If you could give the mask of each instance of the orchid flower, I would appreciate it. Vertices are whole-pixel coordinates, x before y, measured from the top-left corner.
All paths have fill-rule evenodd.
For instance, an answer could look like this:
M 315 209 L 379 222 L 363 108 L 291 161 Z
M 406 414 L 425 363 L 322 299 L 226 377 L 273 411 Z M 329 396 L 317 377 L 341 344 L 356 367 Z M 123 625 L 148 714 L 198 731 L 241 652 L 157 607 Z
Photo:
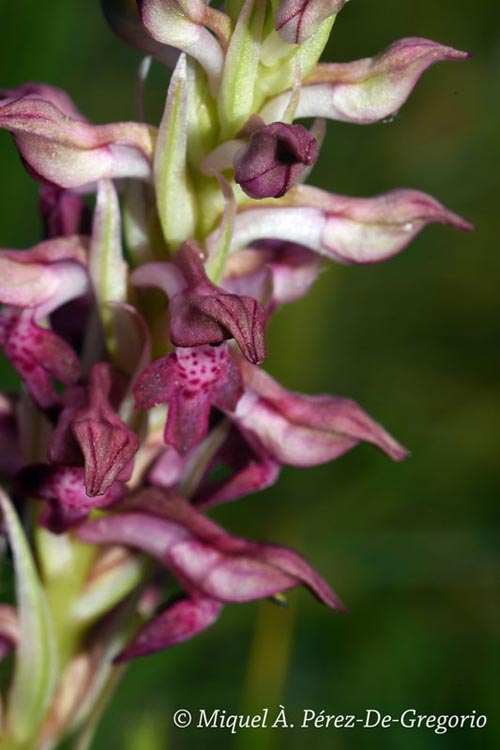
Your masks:
M 17 89 L 1 91 L 0 104 L 0 128 L 11 132 L 28 171 L 37 179 L 44 180 L 64 188 L 88 188 L 102 178 L 132 177 L 146 179 L 150 177 L 154 138 L 154 129 L 140 123 L 120 123 L 105 125 L 92 125 L 82 117 L 69 98 L 62 92 L 47 86 L 28 84 Z
M 304 81 L 294 117 L 324 117 L 359 124 L 368 124 L 386 119 L 394 115 L 403 105 L 421 76 L 429 66 L 442 61 L 464 60 L 468 57 L 466 53 L 423 38 L 406 38 L 395 42 L 379 55 L 350 63 L 319 64 Z M 279 118 L 281 110 L 285 111 L 288 103 L 285 91 L 265 104 L 260 114 L 265 122 Z
M 111 517 L 88 522 L 78 530 L 80 540 L 100 544 L 124 544 L 136 546 L 154 556 L 174 573 L 184 588 L 190 603 L 175 604 L 145 626 L 124 654 L 118 657 L 120 661 L 151 652 L 186 639 L 212 623 L 224 603 L 248 601 L 281 593 L 298 584 L 306 585 L 319 599 L 332 608 L 343 609 L 342 605 L 323 579 L 296 553 L 282 547 L 247 541 L 230 535 L 179 497 L 156 490 L 147 490 L 128 503 L 126 510 Z M 193 608 L 198 615 L 193 618 Z M 200 618 L 200 609 L 204 616 Z
M 38 324 L 69 301 L 85 294 L 88 286 L 85 245 L 77 235 L 69 238 L 49 240 L 27 251 L 0 250 L 0 267 L 1 271 L 0 300 L 4 305 L 0 315 L 0 342 L 6 354 L 21 376 L 28 391 L 40 408 L 48 409 L 59 401 L 52 384 L 52 377 L 67 385 L 74 384 L 80 375 L 80 366 L 77 355 L 67 343 L 54 332 Z
M 207 508 L 254 494 L 274 484 L 285 466 L 308 467 L 335 460 L 364 441 L 399 462 L 408 451 L 350 397 L 306 395 L 289 390 L 261 368 L 266 358 L 266 330 L 278 308 L 310 293 L 324 260 L 358 265 L 384 261 L 402 251 L 428 224 L 439 223 L 467 231 L 472 225 L 424 192 L 399 188 L 374 197 L 346 197 L 304 184 L 319 157 L 327 119 L 364 124 L 390 119 L 406 101 L 423 72 L 436 62 L 466 59 L 468 54 L 426 39 L 403 38 L 378 55 L 349 63 L 317 63 L 345 0 L 242 0 L 218 10 L 203 0 L 101 0 L 106 20 L 121 38 L 173 70 L 158 126 L 145 123 L 143 89 L 151 59 L 139 67 L 138 122 L 90 123 L 64 91 L 39 82 L 0 90 L 0 128 L 9 131 L 28 173 L 38 182 L 44 240 L 27 250 L 0 249 L 0 346 L 21 379 L 21 394 L 0 396 L 1 473 L 17 504 L 0 490 L 0 507 L 16 575 L 17 606 L 0 605 L 0 657 L 12 649 L 15 666 L 6 698 L 3 744 L 11 750 L 59 746 L 68 735 L 83 731 L 87 744 L 99 710 L 117 679 L 114 665 L 184 642 L 214 625 L 225 605 L 268 598 L 281 602 L 284 592 L 303 585 L 332 610 L 344 607 L 321 575 L 295 551 L 272 543 L 251 541 L 227 531 L 206 516 Z M 166 579 L 177 581 L 178 595 L 169 599 L 162 594 Z M 34 520 L 27 535 L 20 517 Z M 307 128 L 296 119 L 314 118 Z
M 369 417 L 360 406 L 351 400 L 329 396 L 309 396 L 288 392 L 263 371 L 240 360 L 239 365 L 245 387 L 244 394 L 237 404 L 233 417 L 239 428 L 279 463 L 300 466 L 311 466 L 337 458 L 361 441 L 372 443 L 396 461 L 406 458 L 408 452 L 378 424 Z
M 199 249 L 185 242 L 175 256 L 172 264 L 144 264 L 133 273 L 132 282 L 137 286 L 157 286 L 165 292 L 170 300 L 170 340 L 177 347 L 192 347 L 219 344 L 229 338 L 234 338 L 247 358 L 254 363 L 260 363 L 265 357 L 264 327 L 265 323 L 265 313 L 261 304 L 251 297 L 230 294 L 210 282 L 206 275 Z

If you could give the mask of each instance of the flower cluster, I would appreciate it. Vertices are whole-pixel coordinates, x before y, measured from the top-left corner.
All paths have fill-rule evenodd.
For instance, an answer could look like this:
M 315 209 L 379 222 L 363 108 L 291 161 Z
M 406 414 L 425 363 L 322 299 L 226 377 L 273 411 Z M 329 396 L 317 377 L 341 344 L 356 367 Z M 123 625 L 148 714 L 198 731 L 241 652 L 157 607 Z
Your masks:
M 292 549 L 235 537 L 207 517 L 204 509 L 245 496 L 274 484 L 282 466 L 310 466 L 334 460 L 364 440 L 399 462 L 407 451 L 355 402 L 338 396 L 298 394 L 285 389 L 260 367 L 266 356 L 266 326 L 278 307 L 304 296 L 314 284 L 323 258 L 343 263 L 374 263 L 400 253 L 427 223 L 437 222 L 468 230 L 468 223 L 423 192 L 401 189 L 370 198 L 340 196 L 302 184 L 319 157 L 325 118 L 365 124 L 388 119 L 402 106 L 422 73 L 434 62 L 465 59 L 466 54 L 423 38 L 403 38 L 375 57 L 348 63 L 317 63 L 344 0 L 230 0 L 223 12 L 200 0 L 146 0 L 121 4 L 102 0 L 106 17 L 117 33 L 149 56 L 141 67 L 141 96 L 151 56 L 173 69 L 159 128 L 138 121 L 96 125 L 87 120 L 64 92 L 44 84 L 27 84 L 0 92 L 0 127 L 11 132 L 25 167 L 38 183 L 45 238 L 29 250 L 0 249 L 0 345 L 22 380 L 22 394 L 2 397 L 1 435 L 5 445 L 0 468 L 18 503 L 35 509 L 35 545 L 43 570 L 38 573 L 10 501 L 2 495 L 5 529 L 13 551 L 19 594 L 17 611 L 6 605 L 0 614 L 0 649 L 17 648 L 17 664 L 6 723 L 15 748 L 33 737 L 55 738 L 82 722 L 105 679 L 93 677 L 98 660 L 121 662 L 177 644 L 201 632 L 217 619 L 224 604 L 279 596 L 302 584 L 330 608 L 343 606 L 320 575 Z M 41 672 L 31 665 L 22 640 L 37 638 L 47 664 Z M 27 678 L 31 668 L 39 697 L 30 723 L 21 716 L 21 703 L 30 708 Z M 71 602 L 55 612 L 55 581 L 72 581 Z M 171 600 L 164 600 L 164 570 L 176 579 L 180 592 Z M 68 681 L 83 658 L 86 672 L 68 699 Z M 309 130 L 294 120 L 314 118 Z M 56 698 L 66 689 L 64 711 Z M 73 628 L 71 648 L 64 633 Z

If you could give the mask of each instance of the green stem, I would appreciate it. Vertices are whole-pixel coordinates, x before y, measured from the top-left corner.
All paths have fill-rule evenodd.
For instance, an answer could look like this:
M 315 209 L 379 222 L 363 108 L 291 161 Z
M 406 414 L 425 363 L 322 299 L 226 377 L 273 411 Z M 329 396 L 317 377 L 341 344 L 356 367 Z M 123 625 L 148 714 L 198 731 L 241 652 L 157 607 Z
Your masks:
M 97 549 L 89 545 L 84 545 L 73 539 L 67 534 L 59 536 L 52 534 L 39 526 L 35 532 L 35 544 L 40 566 L 45 592 L 52 617 L 59 654 L 61 670 L 63 669 L 77 649 L 82 635 L 82 625 L 71 617 L 71 611 L 81 591 L 91 565 L 96 555 Z
M 126 665 L 113 668 L 113 669 L 101 692 L 88 721 L 81 732 L 76 737 L 72 750 L 90 750 L 95 735 L 102 717 L 126 669 Z

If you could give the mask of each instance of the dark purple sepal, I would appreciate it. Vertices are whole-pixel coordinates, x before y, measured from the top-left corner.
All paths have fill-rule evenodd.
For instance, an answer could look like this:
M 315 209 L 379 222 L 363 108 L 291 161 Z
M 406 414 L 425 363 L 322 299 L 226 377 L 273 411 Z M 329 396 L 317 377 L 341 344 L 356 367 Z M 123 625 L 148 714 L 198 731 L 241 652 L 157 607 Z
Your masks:
M 259 128 L 252 133 L 249 144 L 236 155 L 234 162 L 234 179 L 248 196 L 255 199 L 272 198 L 280 198 L 297 183 L 305 169 L 314 164 L 318 156 L 318 143 L 312 134 L 301 125 L 291 125 L 281 122 L 274 122 L 269 125 Z
M 189 452 L 182 456 L 176 449 L 171 446 L 166 446 L 158 455 L 147 475 L 147 483 L 164 488 L 175 488 L 182 478 L 186 462 L 190 456 Z
M 8 99 L 12 100 L 16 100 L 28 97 L 48 102 L 58 109 L 69 118 L 83 121 L 87 120 L 77 108 L 72 100 L 66 92 L 62 89 L 42 83 L 34 82 L 28 82 L 11 89 L 0 89 L 0 100 Z
M 89 375 L 88 396 L 88 404 L 77 411 L 71 422 L 71 431 L 82 452 L 84 459 L 86 492 L 89 497 L 101 496 L 112 486 L 116 479 L 128 480 L 131 475 L 133 458 L 139 447 L 137 435 L 122 421 L 113 409 L 109 401 L 112 385 L 111 365 L 104 363 L 97 363 L 92 369 Z
M 234 409 L 242 393 L 240 377 L 237 368 L 228 354 L 226 346 L 223 344 L 218 347 L 203 346 L 190 348 L 179 348 L 173 353 L 157 360 L 147 367 L 140 377 L 134 389 L 137 407 L 148 409 L 159 403 L 168 403 L 169 407 L 165 433 L 165 442 L 173 446 L 180 452 L 184 452 L 198 443 L 207 433 L 210 410 L 212 405 L 222 410 L 227 410 L 227 405 L 232 404 Z
M 186 641 L 201 633 L 213 624 L 218 618 L 223 606 L 219 601 L 205 597 L 203 598 L 184 598 L 169 605 L 166 609 L 144 625 L 129 646 L 114 659 L 115 664 L 123 663 L 132 659 L 162 650 Z
M 251 297 L 241 297 L 230 294 L 221 294 L 216 296 L 194 296 L 184 300 L 175 299 L 171 306 L 172 318 L 170 332 L 172 342 L 175 346 L 192 347 L 208 343 L 215 344 L 230 338 L 236 339 L 245 357 L 254 364 L 264 361 L 266 354 L 265 349 L 264 330 L 266 319 L 265 312 L 261 304 Z
M 186 285 L 182 290 L 171 298 L 170 307 L 171 320 L 170 335 L 173 345 L 181 347 L 189 347 L 220 343 L 229 338 L 235 338 L 244 356 L 253 363 L 260 363 L 266 358 L 265 340 L 266 313 L 261 304 L 253 298 L 228 293 L 211 282 L 207 277 L 197 246 L 191 242 L 185 242 L 174 258 L 175 264 L 181 273 Z
M 221 530 L 220 536 L 207 542 L 197 539 L 176 543 L 169 549 L 166 562 L 187 590 L 193 592 L 199 591 L 222 602 L 242 603 L 276 595 L 300 585 L 306 586 L 318 599 L 331 608 L 345 610 L 343 605 L 320 575 L 299 555 L 291 549 L 269 544 L 252 542 L 236 537 L 232 537 Z
M 53 184 L 63 188 L 93 191 L 97 182 L 104 178 L 114 179 L 132 177 L 148 180 L 151 176 L 154 130 L 144 123 L 131 122 L 94 125 L 85 120 L 62 91 L 40 84 L 29 84 L 10 90 L 0 90 L 0 128 L 11 132 L 20 155 L 29 173 L 44 184 Z

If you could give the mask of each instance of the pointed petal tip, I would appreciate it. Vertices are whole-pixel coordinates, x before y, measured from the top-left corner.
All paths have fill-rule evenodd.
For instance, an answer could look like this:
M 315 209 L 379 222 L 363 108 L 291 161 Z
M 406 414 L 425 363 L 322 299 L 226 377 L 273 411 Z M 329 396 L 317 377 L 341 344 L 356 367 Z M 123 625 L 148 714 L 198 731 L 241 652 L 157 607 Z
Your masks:
M 475 231 L 474 225 L 460 215 L 447 208 L 430 195 L 416 191 L 401 190 L 401 195 L 407 194 L 409 198 L 408 206 L 413 204 L 415 214 L 413 217 L 409 217 L 409 221 L 421 219 L 425 223 L 433 223 L 431 222 L 446 224 L 458 230 L 465 231 Z
M 371 442 L 373 446 L 384 452 L 391 459 L 396 462 L 402 462 L 411 456 L 410 451 L 379 425 L 374 435 L 374 439 Z
M 313 592 L 318 599 L 330 609 L 334 610 L 342 614 L 349 614 L 349 610 L 346 606 L 333 590 L 331 589 L 329 585 L 322 581 L 321 589 L 313 590 Z
M 402 462 L 411 456 L 410 452 L 387 432 L 379 426 L 378 434 L 374 435 L 374 439 L 369 442 L 384 453 L 395 462 Z
M 411 452 L 403 446 L 396 442 L 395 445 L 390 452 L 389 455 L 393 460 L 397 462 L 401 462 L 406 460 L 411 457 Z
M 426 193 L 416 190 L 404 188 L 391 191 L 378 197 L 383 200 L 385 196 L 388 206 L 392 204 L 394 210 L 394 218 L 401 222 L 405 231 L 409 231 L 414 227 L 410 226 L 411 222 L 416 222 L 420 221 L 425 224 L 433 222 L 447 224 L 457 229 L 465 231 L 474 231 L 474 226 L 460 215 L 449 209 L 432 196 Z
M 471 53 L 453 47 L 424 37 L 405 37 L 393 43 L 390 47 L 391 49 L 419 47 L 423 49 L 428 48 L 434 50 L 439 57 L 444 60 L 463 60 L 471 57 Z
M 348 615 L 350 614 L 349 610 L 345 604 L 335 595 L 335 598 L 334 605 L 331 605 L 331 608 L 334 609 L 343 615 Z
M 473 53 L 466 51 L 451 48 L 449 48 L 453 50 L 453 55 L 449 58 L 451 59 L 459 61 L 464 60 L 468 60 L 474 57 Z
M 267 356 L 267 352 L 265 348 L 261 351 L 257 352 L 255 351 L 251 352 L 247 352 L 245 355 L 249 361 L 253 364 L 258 365 L 262 364 L 265 360 Z
M 295 117 L 323 117 L 361 124 L 383 121 L 392 118 L 405 103 L 420 78 L 429 67 L 440 62 L 465 60 L 470 57 L 469 53 L 421 37 L 408 37 L 396 41 L 376 56 L 347 63 L 320 63 L 307 78 L 302 89 Z M 265 105 L 260 114 L 266 122 L 278 117 L 284 106 L 283 93 Z
M 448 212 L 448 218 L 447 223 L 459 230 L 464 231 L 473 232 L 477 229 L 473 224 L 464 218 L 457 214 L 453 212 Z

